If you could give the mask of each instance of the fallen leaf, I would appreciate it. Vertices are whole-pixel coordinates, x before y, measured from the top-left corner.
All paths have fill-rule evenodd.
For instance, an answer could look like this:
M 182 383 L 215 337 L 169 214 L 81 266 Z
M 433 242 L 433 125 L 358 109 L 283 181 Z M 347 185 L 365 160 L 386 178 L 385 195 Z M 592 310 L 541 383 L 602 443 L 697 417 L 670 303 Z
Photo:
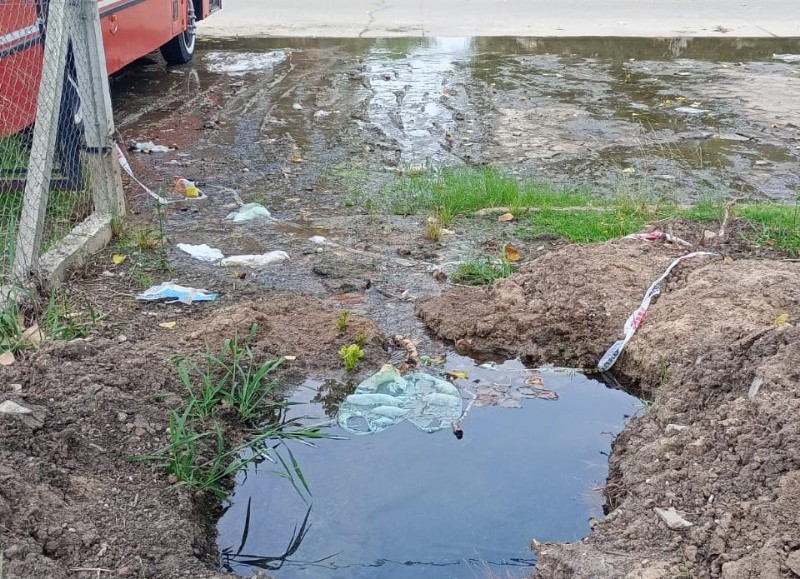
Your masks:
M 787 322 L 789 317 L 788 313 L 784 313 L 780 315 L 774 320 L 774 324 L 776 328 L 778 328 Z
M 121 264 L 127 259 L 127 255 L 119 254 L 114 254 L 112 257 L 113 262 L 116 266 Z
M 7 366 L 12 364 L 16 361 L 14 355 L 11 351 L 7 351 L 0 355 L 0 365 Z
M 301 163 L 303 160 L 301 156 L 297 154 L 295 154 L 290 157 L 290 161 L 294 163 Z
M 176 321 L 166 321 L 168 322 L 163 322 L 158 324 L 160 327 L 168 329 L 172 329 L 176 327 L 177 323 Z
M 505 244 L 503 250 L 504 258 L 506 261 L 513 262 L 519 261 L 521 258 L 521 254 L 513 245 L 509 244 Z
M 447 376 L 454 379 L 468 379 L 468 372 L 463 370 L 451 370 L 446 372 Z
M 22 341 L 32 346 L 37 347 L 41 344 L 44 338 L 43 334 L 39 328 L 38 324 L 34 323 L 31 327 L 27 328 L 22 334 Z
M 514 215 L 512 213 L 508 212 L 503 214 L 498 217 L 498 221 L 503 222 L 509 222 L 513 220 L 514 219 Z
M 297 356 L 293 355 L 287 355 L 283 356 L 284 359 L 289 361 L 293 361 L 297 359 Z
M 728 255 L 726 255 L 725 257 L 724 255 L 723 261 L 724 263 L 729 264 L 733 263 L 733 261 L 734 261 L 732 257 Z

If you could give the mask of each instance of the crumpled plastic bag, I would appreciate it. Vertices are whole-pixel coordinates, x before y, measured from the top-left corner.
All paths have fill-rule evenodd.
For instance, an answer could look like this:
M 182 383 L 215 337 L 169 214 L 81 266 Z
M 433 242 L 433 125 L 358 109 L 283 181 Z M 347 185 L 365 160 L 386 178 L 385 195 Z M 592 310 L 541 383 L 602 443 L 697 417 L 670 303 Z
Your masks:
M 149 300 L 172 299 L 171 303 L 179 302 L 189 304 L 195 301 L 214 301 L 217 297 L 217 293 L 208 292 L 207 290 L 188 287 L 179 285 L 172 282 L 166 282 L 149 288 L 135 297 L 140 300 Z
M 135 142 L 135 140 L 132 144 L 132 148 L 137 152 L 145 153 L 149 154 L 154 153 L 165 153 L 171 151 L 170 147 L 163 145 L 157 145 L 151 141 L 143 142 Z
M 249 203 L 241 206 L 235 211 L 228 214 L 226 218 L 234 222 L 235 223 L 248 221 L 261 218 L 272 218 L 269 210 L 259 203 Z
M 463 402 L 459 389 L 450 382 L 426 374 L 414 373 L 401 376 L 396 368 L 386 365 L 378 372 L 358 385 L 355 392 L 347 397 L 341 404 L 337 413 L 337 422 L 341 428 L 351 434 L 359 435 L 379 432 L 406 420 L 413 424 L 422 431 L 430 433 L 452 426 L 452 422 L 461 418 Z
M 279 263 L 290 259 L 290 256 L 284 251 L 276 250 L 264 254 L 250 255 L 242 255 L 232 256 L 225 258 L 220 261 L 220 265 L 225 266 L 235 266 L 258 267 Z
M 219 249 L 210 247 L 206 244 L 194 245 L 181 243 L 177 243 L 177 248 L 194 258 L 201 261 L 210 262 L 218 261 L 224 258 L 224 254 Z

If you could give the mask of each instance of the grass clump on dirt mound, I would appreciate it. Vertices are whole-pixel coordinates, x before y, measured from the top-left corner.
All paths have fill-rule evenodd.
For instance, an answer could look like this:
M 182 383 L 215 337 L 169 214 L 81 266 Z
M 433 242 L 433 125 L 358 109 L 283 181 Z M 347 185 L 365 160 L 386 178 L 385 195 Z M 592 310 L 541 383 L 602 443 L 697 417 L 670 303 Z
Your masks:
M 227 497 L 226 485 L 232 475 L 254 462 L 270 461 L 282 467 L 274 473 L 289 480 L 299 494 L 310 493 L 306 480 L 286 441 L 322 438 L 324 434 L 314 427 L 303 427 L 296 420 L 284 421 L 274 420 L 259 426 L 264 416 L 286 405 L 271 396 L 279 382 L 268 378 L 285 358 L 257 361 L 251 346 L 257 329 L 254 323 L 244 341 L 237 335 L 225 340 L 218 354 L 207 349 L 199 363 L 182 359 L 176 360 L 178 374 L 187 391 L 181 406 L 171 411 L 169 419 L 169 444 L 152 454 L 130 457 L 135 461 L 153 461 L 164 469 L 176 486 L 187 486 L 199 491 L 207 491 L 220 498 Z M 226 432 L 235 432 L 236 426 L 256 429 L 256 434 L 244 443 L 232 445 Z M 278 450 L 281 445 L 287 458 Z
M 541 180 L 522 180 L 493 167 L 459 167 L 403 173 L 382 189 L 377 200 L 371 200 L 395 214 L 405 215 L 434 213 L 441 224 L 448 227 L 457 217 L 484 213 L 491 209 L 509 211 L 519 218 L 520 226 L 516 233 L 521 237 L 534 238 L 544 235 L 555 235 L 577 243 L 601 242 L 639 231 L 646 225 L 655 221 L 676 218 L 709 223 L 737 219 L 745 225 L 746 230 L 739 233 L 750 244 L 761 247 L 767 246 L 784 251 L 792 257 L 800 255 L 800 199 L 793 204 L 775 203 L 733 203 L 720 196 L 703 197 L 688 207 L 676 202 L 639 195 L 621 194 L 610 197 L 594 194 L 586 187 L 558 187 Z

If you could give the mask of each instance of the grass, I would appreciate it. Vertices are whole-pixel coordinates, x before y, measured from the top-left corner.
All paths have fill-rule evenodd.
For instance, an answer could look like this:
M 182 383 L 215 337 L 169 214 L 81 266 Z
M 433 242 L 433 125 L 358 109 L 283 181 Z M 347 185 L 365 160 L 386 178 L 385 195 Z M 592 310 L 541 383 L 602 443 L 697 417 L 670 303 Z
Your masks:
M 527 223 L 518 229 L 517 234 L 522 237 L 533 238 L 543 235 L 556 235 L 577 243 L 586 243 L 599 242 L 629 234 L 641 230 L 652 218 L 650 213 L 633 209 L 628 209 L 620 207 L 606 211 L 589 210 L 559 211 L 548 209 L 532 213 L 527 218 Z
M 182 405 L 170 412 L 168 443 L 153 454 L 132 456 L 130 460 L 155 462 L 170 476 L 176 486 L 185 486 L 198 491 L 209 492 L 221 499 L 228 497 L 226 487 L 232 475 L 254 462 L 270 461 L 281 468 L 273 472 L 288 480 L 301 496 L 311 495 L 307 481 L 286 442 L 321 438 L 326 435 L 315 427 L 303 427 L 297 420 L 277 421 L 260 424 L 262 418 L 285 404 L 271 399 L 278 382 L 266 378 L 284 361 L 283 357 L 259 362 L 251 347 L 257 328 L 254 323 L 244 341 L 237 334 L 225 340 L 219 352 L 215 353 L 208 349 L 200 356 L 204 363 L 199 364 L 181 359 L 176 361 L 178 374 L 186 389 Z M 233 410 L 238 423 L 256 429 L 256 434 L 244 443 L 233 446 L 226 435 L 225 421 Z
M 513 264 L 505 260 L 488 257 L 482 260 L 474 260 L 465 262 L 458 265 L 456 271 L 449 277 L 452 282 L 470 286 L 491 285 L 495 280 L 510 276 L 515 270 Z
M 71 302 L 64 287 L 57 285 L 52 288 L 48 302 L 42 318 L 42 328 L 49 337 L 58 340 L 69 340 L 86 337 L 94 331 L 99 317 L 98 313 L 86 299 L 83 310 L 77 309 Z
M 572 189 L 556 188 L 542 181 L 533 180 L 522 181 L 495 168 L 460 167 L 443 169 L 437 172 L 426 171 L 416 174 L 404 174 L 398 177 L 380 191 L 378 203 L 394 214 L 407 215 L 434 212 L 443 226 L 448 227 L 457 216 L 471 213 L 488 207 L 508 207 L 512 209 L 535 206 L 540 207 L 585 205 L 592 200 L 588 190 L 580 188 Z
M 269 402 L 269 398 L 277 385 L 276 381 L 267 379 L 268 375 L 278 368 L 283 362 L 285 358 L 277 358 L 259 362 L 251 347 L 257 331 L 257 325 L 252 323 L 247 337 L 243 340 L 236 334 L 231 338 L 225 340 L 219 352 L 214 354 L 208 347 L 202 356 L 203 365 L 183 359 L 176 360 L 178 374 L 187 391 L 192 411 L 199 419 L 204 420 L 213 416 L 222 408 L 232 408 L 244 423 L 253 425 L 268 406 L 276 406 L 275 402 Z
M 754 231 L 752 241 L 761 246 L 768 246 L 785 251 L 792 257 L 800 256 L 800 202 L 793 205 L 771 204 L 759 204 L 734 207 L 734 214 L 749 222 Z

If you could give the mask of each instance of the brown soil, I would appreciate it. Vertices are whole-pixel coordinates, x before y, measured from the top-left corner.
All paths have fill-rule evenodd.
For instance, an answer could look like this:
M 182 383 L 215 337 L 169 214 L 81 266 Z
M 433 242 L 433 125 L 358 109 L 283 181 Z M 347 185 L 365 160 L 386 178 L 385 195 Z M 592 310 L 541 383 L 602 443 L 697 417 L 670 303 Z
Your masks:
M 613 371 L 624 382 L 637 384 L 655 400 L 645 415 L 633 419 L 614 443 L 606 492 L 609 513 L 588 538 L 576 544 L 537 544 L 537 577 L 606 577 L 662 579 L 679 577 L 774 578 L 799 576 L 800 550 L 800 418 L 797 385 L 800 381 L 799 329 L 800 299 L 797 286 L 800 264 L 775 260 L 702 258 L 678 266 Z M 441 337 L 469 345 L 474 351 L 526 355 L 534 362 L 546 361 L 591 367 L 618 336 L 626 318 L 638 305 L 646 288 L 680 250 L 643 241 L 620 240 L 601 245 L 566 247 L 530 262 L 517 274 L 485 290 L 458 290 L 419 302 L 418 313 Z M 686 530 L 670 530 L 653 509 L 673 507 L 693 525 Z
M 159 329 L 155 320 L 131 332 L 136 338 L 118 334 L 116 339 L 102 337 L 51 344 L 0 372 L 4 391 L 1 399 L 14 401 L 34 411 L 34 420 L 25 423 L 12 415 L 0 414 L 0 559 L 3 578 L 118 577 L 223 577 L 216 569 L 213 524 L 218 507 L 207 498 L 184 490 L 168 491 L 168 478 L 151 465 L 127 462 L 126 457 L 151 452 L 165 445 L 168 412 L 179 403 L 182 387 L 169 360 L 174 356 L 191 356 L 203 351 L 206 341 L 213 347 L 236 331 L 245 336 L 252 322 L 259 325 L 254 349 L 259 356 L 296 355 L 298 359 L 286 363 L 280 377 L 286 381 L 326 368 L 340 367 L 337 350 L 362 330 L 367 337 L 365 367 L 378 366 L 386 360 L 381 338 L 373 322 L 353 316 L 344 335 L 335 326 L 339 313 L 311 299 L 293 295 L 262 292 L 262 298 L 215 309 L 194 305 L 199 310 L 172 330 Z

